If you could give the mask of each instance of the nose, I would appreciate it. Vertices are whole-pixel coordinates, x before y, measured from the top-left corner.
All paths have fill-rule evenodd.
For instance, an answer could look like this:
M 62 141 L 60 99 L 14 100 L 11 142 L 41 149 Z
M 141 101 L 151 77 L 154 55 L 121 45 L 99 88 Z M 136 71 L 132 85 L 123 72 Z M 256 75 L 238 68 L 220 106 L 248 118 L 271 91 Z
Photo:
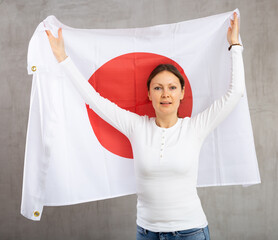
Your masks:
M 168 97 L 169 95 L 169 93 L 167 89 L 166 90 L 164 89 L 162 93 L 162 97 Z

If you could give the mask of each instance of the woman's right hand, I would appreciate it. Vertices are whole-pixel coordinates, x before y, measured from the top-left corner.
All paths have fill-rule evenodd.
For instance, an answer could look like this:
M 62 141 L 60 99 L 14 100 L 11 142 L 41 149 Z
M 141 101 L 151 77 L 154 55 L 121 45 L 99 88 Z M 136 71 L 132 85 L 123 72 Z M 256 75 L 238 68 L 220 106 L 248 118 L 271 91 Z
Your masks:
M 58 62 L 61 62 L 67 58 L 67 56 L 65 52 L 63 36 L 62 35 L 62 28 L 59 28 L 58 33 L 58 38 L 55 38 L 49 30 L 45 30 L 49 40 L 53 53 L 56 58 Z

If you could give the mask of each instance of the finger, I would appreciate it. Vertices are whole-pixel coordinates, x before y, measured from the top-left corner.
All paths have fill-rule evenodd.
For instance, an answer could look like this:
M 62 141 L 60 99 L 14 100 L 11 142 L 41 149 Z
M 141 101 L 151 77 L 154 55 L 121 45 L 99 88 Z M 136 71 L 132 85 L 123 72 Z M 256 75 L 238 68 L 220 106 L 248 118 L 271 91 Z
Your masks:
M 45 30 L 49 39 L 53 39 L 54 37 L 51 32 L 52 31 L 46 30 Z
M 239 21 L 238 20 L 240 19 L 237 19 L 234 23 L 234 25 L 237 27 L 235 28 L 239 28 Z
M 58 38 L 61 39 L 63 38 L 62 33 L 62 28 L 59 28 L 58 31 Z
M 234 25 L 235 22 L 234 19 L 231 19 L 231 25 Z
M 237 25 L 238 20 L 237 13 L 234 13 L 234 23 L 235 21 Z
M 45 30 L 46 33 L 48 37 L 50 37 L 50 33 L 49 30 Z

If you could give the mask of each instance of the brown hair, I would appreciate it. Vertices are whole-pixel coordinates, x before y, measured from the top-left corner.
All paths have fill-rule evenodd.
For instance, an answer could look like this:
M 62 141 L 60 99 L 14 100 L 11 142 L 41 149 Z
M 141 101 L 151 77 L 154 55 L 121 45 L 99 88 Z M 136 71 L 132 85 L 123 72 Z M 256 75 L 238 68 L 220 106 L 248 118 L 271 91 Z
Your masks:
M 183 89 L 185 82 L 183 77 L 179 71 L 174 65 L 170 64 L 160 64 L 156 67 L 155 67 L 149 76 L 147 81 L 147 85 L 148 91 L 149 91 L 151 80 L 159 73 L 163 71 L 168 71 L 172 73 L 178 77 L 181 85 L 181 89 Z
M 159 64 L 158 66 L 154 68 L 149 76 L 147 82 L 147 87 L 149 92 L 150 88 L 150 84 L 152 79 L 159 73 L 163 71 L 168 71 L 172 73 L 177 77 L 178 77 L 181 85 L 181 89 L 183 89 L 185 84 L 185 83 L 184 79 L 182 75 L 179 71 L 174 65 L 170 64 Z M 179 118 L 179 114 L 177 112 L 177 114 Z

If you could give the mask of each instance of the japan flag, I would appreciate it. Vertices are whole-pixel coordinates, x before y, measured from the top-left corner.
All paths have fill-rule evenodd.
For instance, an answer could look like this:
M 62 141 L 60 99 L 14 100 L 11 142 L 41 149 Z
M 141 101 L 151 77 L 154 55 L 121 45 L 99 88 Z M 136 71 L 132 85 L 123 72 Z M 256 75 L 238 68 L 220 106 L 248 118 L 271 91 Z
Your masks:
M 40 221 L 44 206 L 55 206 L 75 204 L 127 195 L 136 193 L 132 147 L 128 138 L 96 114 L 85 101 L 60 67 L 52 52 L 45 30 L 50 30 L 57 37 L 58 28 L 62 28 L 66 52 L 70 57 L 82 74 L 101 96 L 113 102 L 122 108 L 141 115 L 155 116 L 155 112 L 148 98 L 146 81 L 151 71 L 160 63 L 170 63 L 177 67 L 185 79 L 185 94 L 179 109 L 179 117 L 191 117 L 207 108 L 214 100 L 219 98 L 227 91 L 231 77 L 231 61 L 228 49 L 227 30 L 234 11 L 240 14 L 238 9 L 230 12 L 182 22 L 139 28 L 113 29 L 80 29 L 70 27 L 62 23 L 54 16 L 49 16 L 39 24 L 29 43 L 27 69 L 32 78 L 32 84 L 24 163 L 24 170 L 22 191 L 21 214 L 28 219 Z M 206 139 L 201 150 L 198 173 L 198 187 L 230 185 L 250 185 L 260 183 L 260 179 L 246 92 L 234 110 Z

